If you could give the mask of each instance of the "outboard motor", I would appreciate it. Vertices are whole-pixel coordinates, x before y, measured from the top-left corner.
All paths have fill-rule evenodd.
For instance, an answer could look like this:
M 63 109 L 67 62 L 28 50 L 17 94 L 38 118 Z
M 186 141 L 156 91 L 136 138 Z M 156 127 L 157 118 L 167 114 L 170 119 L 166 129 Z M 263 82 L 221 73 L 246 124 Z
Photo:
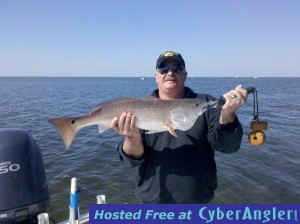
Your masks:
M 45 171 L 41 153 L 39 147 L 29 132 L 19 129 L 0 129 L 0 223 L 28 223 L 35 222 L 37 215 L 46 211 L 49 205 L 49 194 Z

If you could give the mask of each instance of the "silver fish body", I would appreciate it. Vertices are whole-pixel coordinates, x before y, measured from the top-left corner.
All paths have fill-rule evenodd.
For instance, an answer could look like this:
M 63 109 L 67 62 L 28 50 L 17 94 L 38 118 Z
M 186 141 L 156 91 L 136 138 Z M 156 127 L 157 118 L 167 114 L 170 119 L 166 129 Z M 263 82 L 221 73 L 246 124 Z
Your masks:
M 189 130 L 194 124 L 198 117 L 204 113 L 207 109 L 218 106 L 218 101 L 213 101 L 207 102 L 200 99 L 186 99 L 162 100 L 154 98 L 144 99 L 122 98 L 105 102 L 98 105 L 88 114 L 80 117 L 66 118 L 57 118 L 49 119 L 49 122 L 58 128 L 67 149 L 69 148 L 79 130 L 86 126 L 95 125 L 99 125 L 99 132 L 101 133 L 110 128 L 111 122 L 113 118 L 119 116 L 124 112 L 129 112 L 135 115 L 136 119 L 136 126 L 141 129 L 147 130 L 146 134 L 150 134 L 165 131 L 169 131 L 173 136 L 177 137 L 175 130 L 177 129 L 184 131 Z

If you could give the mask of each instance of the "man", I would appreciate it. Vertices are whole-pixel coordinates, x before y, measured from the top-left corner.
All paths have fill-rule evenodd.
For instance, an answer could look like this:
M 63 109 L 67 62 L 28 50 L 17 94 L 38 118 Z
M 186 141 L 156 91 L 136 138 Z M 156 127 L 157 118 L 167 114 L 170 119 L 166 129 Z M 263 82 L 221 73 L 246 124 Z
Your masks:
M 134 114 L 124 112 L 120 117 L 115 117 L 112 121 L 111 126 L 115 131 L 124 136 L 124 141 L 122 141 L 118 147 L 119 156 L 122 162 L 133 167 L 139 165 L 137 180 L 136 195 L 142 203 L 207 203 L 213 199 L 215 190 L 217 186 L 216 173 L 216 165 L 214 159 L 214 149 L 226 153 L 236 152 L 240 146 L 243 133 L 242 127 L 238 119 L 235 114 L 235 111 L 246 103 L 247 95 L 247 91 L 240 85 L 234 89 L 223 95 L 226 100 L 225 105 L 207 111 L 201 116 L 197 120 L 193 127 L 187 131 L 176 130 L 178 137 L 177 139 L 168 132 L 164 132 L 152 134 L 145 134 L 145 130 L 139 130 L 135 125 L 136 119 Z M 184 85 L 187 76 L 187 72 L 185 68 L 185 62 L 180 54 L 171 51 L 167 51 L 159 56 L 156 65 L 156 81 L 159 87 L 151 95 L 164 100 L 169 100 L 183 98 L 201 98 L 207 101 L 214 100 L 214 97 L 207 94 L 197 94 Z

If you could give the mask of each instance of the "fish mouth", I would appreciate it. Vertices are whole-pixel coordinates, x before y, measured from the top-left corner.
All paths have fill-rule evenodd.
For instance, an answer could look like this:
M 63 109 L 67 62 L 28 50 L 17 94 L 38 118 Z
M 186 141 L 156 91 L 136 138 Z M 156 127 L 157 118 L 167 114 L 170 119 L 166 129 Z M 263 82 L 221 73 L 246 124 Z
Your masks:
M 206 105 L 207 106 L 204 106 L 200 112 L 199 116 L 200 115 L 203 114 L 205 111 L 215 108 L 219 105 L 219 101 L 217 100 L 213 101 L 209 101 Z M 199 105 L 201 105 L 200 103 Z
M 208 105 L 208 108 L 215 108 L 219 105 L 219 101 L 217 100 L 213 101 L 210 101 Z

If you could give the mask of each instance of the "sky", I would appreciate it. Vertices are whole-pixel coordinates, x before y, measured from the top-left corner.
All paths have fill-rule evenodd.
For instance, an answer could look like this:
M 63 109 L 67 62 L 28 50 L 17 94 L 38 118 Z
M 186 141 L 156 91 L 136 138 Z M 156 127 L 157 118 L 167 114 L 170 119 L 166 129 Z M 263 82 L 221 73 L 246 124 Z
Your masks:
M 0 0 L 0 76 L 111 76 L 152 77 L 155 73 L 155 66 L 158 56 L 165 51 L 169 50 L 181 53 L 184 59 L 189 76 L 198 77 L 221 77 L 225 76 L 254 77 L 270 77 L 285 76 L 300 77 L 300 0 L 148 0 L 24 0 Z

